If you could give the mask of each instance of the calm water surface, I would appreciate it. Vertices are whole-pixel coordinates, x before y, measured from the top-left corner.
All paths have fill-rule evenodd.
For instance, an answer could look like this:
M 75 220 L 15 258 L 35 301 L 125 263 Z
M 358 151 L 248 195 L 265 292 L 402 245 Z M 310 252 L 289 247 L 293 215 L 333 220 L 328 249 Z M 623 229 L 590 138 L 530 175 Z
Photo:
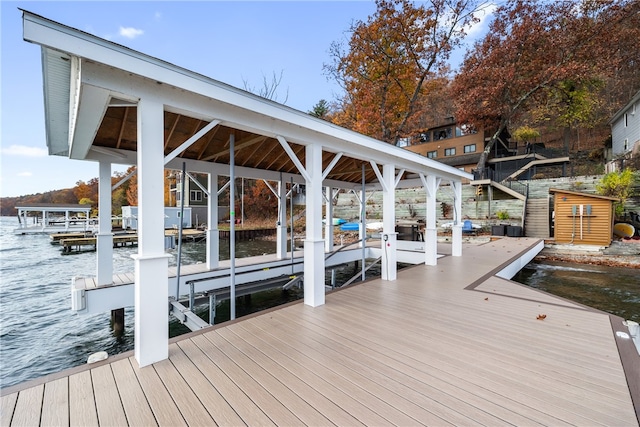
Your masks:
M 549 261 L 543 263 L 534 261 L 526 266 L 512 280 L 547 292 L 633 321 L 640 322 L 640 269 L 612 267 Z
M 15 236 L 12 230 L 18 226 L 16 217 L 0 217 L 0 387 L 5 387 L 85 363 L 91 352 L 106 351 L 111 355 L 133 350 L 133 308 L 126 308 L 124 335 L 115 337 L 109 327 L 110 313 L 95 315 L 79 315 L 70 310 L 70 284 L 73 276 L 95 276 L 95 251 L 62 256 L 59 246 L 50 245 L 48 235 L 37 234 Z M 640 296 L 638 270 L 621 269 L 550 263 L 544 265 L 532 263 L 513 280 L 640 322 Z M 237 304 L 238 316 L 256 311 L 302 297 L 302 291 L 295 289 L 285 293 L 277 289 L 253 295 L 248 305 L 240 298 Z M 257 241 L 237 242 L 237 257 L 275 253 L 275 242 Z M 129 272 L 134 270 L 134 263 L 130 256 L 138 251 L 135 247 L 114 249 L 114 272 Z M 183 245 L 183 265 L 206 261 L 203 243 L 188 243 Z M 216 324 L 228 319 L 228 302 L 222 302 L 217 307 Z M 352 265 L 337 273 L 338 283 L 343 282 L 354 273 Z M 171 337 L 186 332 L 186 328 L 174 321 L 169 326 Z M 379 276 L 380 270 L 378 265 L 367 272 L 367 277 Z M 221 245 L 221 258 L 228 259 L 228 245 Z M 173 249 L 169 264 L 176 265 L 176 253 Z M 200 315 L 208 321 L 208 313 L 205 306 Z

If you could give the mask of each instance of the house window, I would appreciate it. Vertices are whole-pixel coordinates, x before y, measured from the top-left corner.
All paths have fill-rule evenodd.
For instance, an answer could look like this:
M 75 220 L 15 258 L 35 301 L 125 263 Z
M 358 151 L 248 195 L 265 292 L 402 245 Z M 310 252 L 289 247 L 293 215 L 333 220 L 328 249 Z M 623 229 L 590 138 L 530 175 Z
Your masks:
M 629 114 L 625 113 L 624 120 L 624 126 L 627 127 L 628 125 L 628 115 Z
M 434 131 L 434 140 L 442 140 L 452 138 L 452 128 L 448 127 L 450 128 L 441 129 L 441 130 Z
M 454 156 L 456 153 L 456 149 L 454 148 L 446 148 L 445 151 L 445 156 Z
M 432 159 L 437 158 L 437 151 L 431 151 L 427 152 L 427 157 Z
M 419 136 L 419 142 L 421 143 L 430 142 L 431 138 L 431 133 L 429 132 L 421 132 Z
M 476 152 L 476 144 L 471 144 L 469 145 L 465 145 L 464 148 L 464 153 L 471 153 Z
M 198 202 L 202 201 L 202 192 L 199 190 L 191 190 L 190 193 L 190 201 L 194 201 Z
M 629 149 L 629 144 L 628 139 L 625 138 L 624 143 L 624 145 L 623 150 L 626 151 Z

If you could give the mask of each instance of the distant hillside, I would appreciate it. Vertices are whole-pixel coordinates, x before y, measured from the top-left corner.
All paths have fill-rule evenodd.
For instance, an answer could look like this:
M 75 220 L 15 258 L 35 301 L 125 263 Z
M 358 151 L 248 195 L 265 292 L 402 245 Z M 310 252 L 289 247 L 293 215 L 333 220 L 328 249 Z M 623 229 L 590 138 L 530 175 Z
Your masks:
M 69 188 L 70 189 L 55 190 L 47 192 L 30 195 L 14 197 L 4 197 L 0 198 L 0 216 L 14 216 L 18 214 L 15 208 L 16 205 L 32 204 L 49 203 L 72 204 L 78 203 L 78 200 L 74 193 L 73 189 Z

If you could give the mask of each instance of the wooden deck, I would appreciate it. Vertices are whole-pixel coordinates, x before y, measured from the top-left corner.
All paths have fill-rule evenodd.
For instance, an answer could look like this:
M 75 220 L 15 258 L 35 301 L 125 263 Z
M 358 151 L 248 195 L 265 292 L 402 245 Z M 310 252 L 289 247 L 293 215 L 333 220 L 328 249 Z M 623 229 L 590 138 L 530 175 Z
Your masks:
M 640 357 L 614 335 L 620 319 L 494 276 L 501 266 L 531 246 L 535 239 L 504 239 L 464 248 L 463 257 L 443 257 L 434 268 L 422 265 L 402 270 L 395 282 L 372 280 L 328 294 L 325 305 L 313 309 L 297 302 L 172 340 L 169 359 L 140 369 L 130 353 L 3 390 L 0 425 L 419 425 L 580 425 L 637 426 L 639 416 L 631 397 L 638 399 Z

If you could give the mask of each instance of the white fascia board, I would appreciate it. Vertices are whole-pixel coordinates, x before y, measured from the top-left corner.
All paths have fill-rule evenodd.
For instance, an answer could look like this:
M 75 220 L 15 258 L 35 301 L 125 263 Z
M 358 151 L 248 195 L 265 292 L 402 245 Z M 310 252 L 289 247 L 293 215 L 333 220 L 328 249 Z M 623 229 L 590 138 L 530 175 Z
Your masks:
M 69 157 L 73 159 L 84 159 L 87 155 L 91 147 L 108 106 L 110 98 L 110 92 L 104 89 L 82 83 L 79 93 L 78 107 L 75 118 L 72 122 L 74 126 L 71 130 Z
M 329 151 L 338 152 L 342 151 L 355 157 L 364 151 L 366 157 L 358 157 L 383 163 L 390 163 L 395 156 L 405 159 L 400 166 L 405 169 L 438 175 L 448 179 L 471 178 L 471 175 L 449 166 L 434 161 L 430 162 L 417 161 L 414 156 L 418 155 L 401 149 L 332 124 L 304 113 L 214 80 L 199 74 L 58 23 L 28 12 L 24 10 L 24 40 L 51 47 L 150 79 L 157 82 L 161 82 L 269 118 L 316 134 L 317 139 L 298 138 L 285 132 L 274 132 L 268 136 L 282 135 L 290 142 L 307 145 L 313 141 L 321 140 L 323 145 L 333 146 Z M 390 155 L 382 155 L 389 151 Z

